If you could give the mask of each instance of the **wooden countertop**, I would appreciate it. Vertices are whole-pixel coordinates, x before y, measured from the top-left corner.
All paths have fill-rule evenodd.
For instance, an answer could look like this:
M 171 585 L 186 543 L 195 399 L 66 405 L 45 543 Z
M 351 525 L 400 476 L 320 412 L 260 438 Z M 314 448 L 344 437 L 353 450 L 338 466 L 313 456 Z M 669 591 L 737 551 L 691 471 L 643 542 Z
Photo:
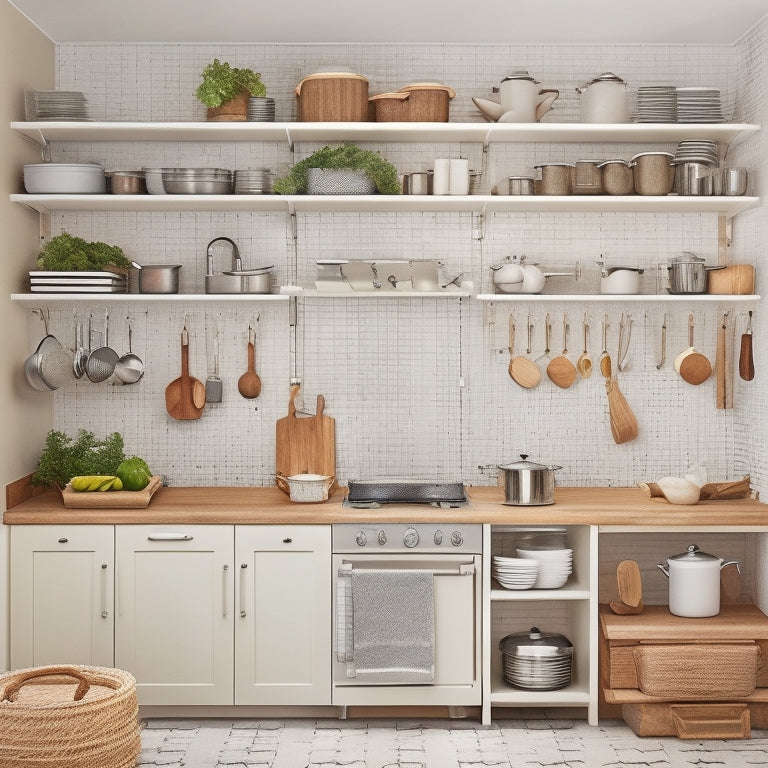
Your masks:
M 425 522 L 488 523 L 496 525 L 575 525 L 628 526 L 634 528 L 684 528 L 713 526 L 719 528 L 768 527 L 768 505 L 754 500 L 704 501 L 692 506 L 673 505 L 662 499 L 651 500 L 638 488 L 555 488 L 555 504 L 546 506 L 506 506 L 501 487 L 468 487 L 470 503 L 467 507 L 447 510 L 418 505 L 385 505 L 377 509 L 354 509 L 342 505 L 345 489 L 335 489 L 328 501 L 320 504 L 294 504 L 277 487 L 162 487 L 157 491 L 148 507 L 140 509 L 69 509 L 64 507 L 59 492 L 47 492 L 22 501 L 4 512 L 3 522 L 10 525 L 35 524 L 324 524 L 344 522 L 366 523 Z

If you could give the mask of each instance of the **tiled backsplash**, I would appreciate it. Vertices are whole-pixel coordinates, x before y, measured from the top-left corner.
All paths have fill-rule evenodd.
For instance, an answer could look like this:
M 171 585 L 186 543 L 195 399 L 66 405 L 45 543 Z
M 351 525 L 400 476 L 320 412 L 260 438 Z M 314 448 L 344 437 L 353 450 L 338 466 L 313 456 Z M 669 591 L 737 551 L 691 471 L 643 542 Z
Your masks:
M 295 319 L 287 302 L 192 302 L 116 304 L 110 308 L 110 343 L 124 351 L 128 314 L 134 327 L 133 349 L 144 358 L 148 372 L 138 384 L 122 387 L 81 381 L 56 393 L 56 428 L 123 432 L 129 451 L 141 454 L 174 485 L 263 485 L 274 481 L 274 421 L 286 414 L 291 376 L 301 377 L 303 405 L 314 412 L 316 394 L 324 394 L 327 414 L 336 417 L 338 479 L 376 475 L 460 479 L 475 485 L 496 482 L 494 466 L 528 452 L 532 459 L 563 466 L 556 476 L 560 485 L 630 485 L 704 464 L 713 480 L 751 473 L 763 487 L 768 479 L 762 460 L 768 396 L 758 394 L 763 364 L 757 352 L 758 377 L 750 385 L 735 378 L 735 410 L 715 410 L 714 378 L 697 388 L 683 383 L 671 368 L 672 357 L 687 346 L 687 316 L 695 312 L 697 346 L 713 360 L 718 310 L 730 310 L 735 344 L 746 320 L 738 307 L 681 303 L 482 303 L 472 299 L 350 299 L 300 299 Z M 727 113 L 759 123 L 768 111 L 762 85 L 767 75 L 764 23 L 736 46 L 386 45 L 58 45 L 58 87 L 84 90 L 95 119 L 142 120 L 203 120 L 205 111 L 193 96 L 203 65 L 216 57 L 261 71 L 281 121 L 295 119 L 293 89 L 303 76 L 331 65 L 345 66 L 370 78 L 372 94 L 422 80 L 438 80 L 456 88 L 451 121 L 482 121 L 469 97 L 486 96 L 508 71 L 525 67 L 546 87 L 560 88 L 561 96 L 546 121 L 578 120 L 577 85 L 609 69 L 631 84 L 709 85 L 721 88 Z M 450 275 L 463 271 L 479 291 L 491 292 L 491 263 L 518 254 L 562 272 L 579 262 L 582 278 L 552 277 L 546 292 L 593 293 L 598 290 L 598 261 L 644 267 L 643 292 L 656 292 L 656 265 L 686 249 L 716 260 L 718 227 L 716 215 L 631 213 L 493 214 L 484 223 L 471 213 L 297 213 L 295 242 L 291 220 L 282 213 L 93 213 L 56 213 L 50 228 L 120 244 L 131 258 L 145 263 L 182 263 L 181 291 L 202 293 L 206 243 L 223 234 L 237 241 L 247 268 L 275 263 L 278 282 L 312 286 L 317 258 L 378 259 L 439 258 Z M 633 321 L 629 369 L 620 376 L 621 387 L 640 423 L 639 439 L 617 447 L 611 436 L 604 382 L 598 372 L 563 391 L 545 379 L 533 390 L 520 389 L 508 376 L 508 316 L 513 310 L 518 330 L 516 352 L 523 353 L 529 306 L 535 331 L 532 355 L 542 355 L 545 312 L 552 314 L 552 355 L 562 352 L 562 316 L 567 313 L 571 328 L 569 355 L 574 362 L 582 350 L 581 324 L 586 310 L 591 329 L 589 351 L 596 360 L 602 348 L 600 326 L 607 312 L 609 349 L 615 355 L 621 312 Z M 59 144 L 55 159 L 103 161 L 110 168 L 157 166 L 267 167 L 283 173 L 289 162 L 288 147 L 274 143 L 140 143 Z M 203 381 L 213 366 L 210 333 L 218 325 L 224 402 L 208 405 L 200 421 L 176 422 L 165 413 L 163 389 L 179 372 L 179 336 L 185 320 L 192 336 L 191 373 Z M 533 162 L 632 156 L 643 145 L 519 145 L 493 145 L 485 184 L 532 170 Z M 473 169 L 482 165 L 479 144 L 428 145 L 395 142 L 375 146 L 403 172 L 431 167 L 434 157 L 467 156 Z M 764 208 L 737 217 L 732 260 L 759 262 L 767 229 Z M 235 384 L 245 368 L 248 323 L 257 326 L 256 367 L 264 383 L 257 400 L 241 399 Z M 757 173 L 767 142 L 763 134 L 734 150 L 734 158 Z M 72 337 L 72 309 L 53 310 L 54 329 Z M 669 326 L 666 368 L 656 370 L 664 312 Z M 101 328 L 103 308 L 85 303 L 80 309 Z M 296 145 L 296 160 L 318 147 Z M 31 344 L 40 325 L 30 320 Z M 756 340 L 762 331 L 759 314 L 755 318 Z

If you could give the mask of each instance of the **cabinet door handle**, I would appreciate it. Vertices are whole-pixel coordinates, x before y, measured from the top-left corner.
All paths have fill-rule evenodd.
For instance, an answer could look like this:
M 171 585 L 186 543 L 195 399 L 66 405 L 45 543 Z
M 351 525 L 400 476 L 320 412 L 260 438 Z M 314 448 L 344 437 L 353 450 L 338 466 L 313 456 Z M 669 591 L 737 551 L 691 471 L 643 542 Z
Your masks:
M 245 585 L 246 581 L 245 579 L 247 566 L 247 562 L 240 565 L 240 590 L 239 600 L 240 604 L 239 609 L 240 618 L 245 618 L 247 614 L 245 608 Z
M 177 533 L 156 533 L 148 535 L 148 541 L 189 541 L 193 540 L 193 536 L 189 534 Z
M 293 538 L 287 537 L 283 539 L 283 543 L 289 544 L 292 543 L 292 539 Z
M 222 572 L 222 617 L 225 618 L 227 617 L 227 596 L 228 568 L 228 564 L 224 564 Z
M 68 543 L 68 538 L 64 537 L 62 537 L 58 539 L 58 543 L 63 544 Z
M 100 596 L 101 602 L 101 617 L 104 619 L 108 618 L 107 601 L 107 571 L 108 567 L 107 563 L 101 563 L 101 570 Z

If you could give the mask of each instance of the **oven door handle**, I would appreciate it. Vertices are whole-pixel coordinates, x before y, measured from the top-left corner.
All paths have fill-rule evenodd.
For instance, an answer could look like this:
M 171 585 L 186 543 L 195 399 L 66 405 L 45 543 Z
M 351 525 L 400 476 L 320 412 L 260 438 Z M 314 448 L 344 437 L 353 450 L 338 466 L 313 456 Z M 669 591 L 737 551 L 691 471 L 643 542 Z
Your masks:
M 429 572 L 435 575 L 459 575 L 466 576 L 475 574 L 476 570 L 474 563 L 459 563 L 455 568 L 402 568 L 392 569 L 382 568 L 379 570 L 392 570 L 414 572 Z M 353 563 L 342 563 L 338 570 L 338 577 L 350 576 L 353 569 Z M 369 570 L 367 568 L 361 570 Z

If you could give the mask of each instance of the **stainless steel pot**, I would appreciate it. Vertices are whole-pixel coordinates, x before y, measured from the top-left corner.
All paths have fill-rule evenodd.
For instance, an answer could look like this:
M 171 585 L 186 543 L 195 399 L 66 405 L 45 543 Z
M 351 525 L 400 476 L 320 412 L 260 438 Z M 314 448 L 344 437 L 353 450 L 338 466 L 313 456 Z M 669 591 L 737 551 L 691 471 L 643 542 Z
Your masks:
M 521 454 L 521 461 L 499 466 L 503 474 L 505 499 L 505 505 L 528 505 L 533 506 L 554 504 L 555 471 L 562 468 L 558 466 L 549 466 L 527 461 L 528 454 Z
M 720 266 L 706 267 L 704 259 L 691 252 L 685 252 L 684 254 L 672 260 L 667 267 L 669 275 L 669 293 L 674 294 L 700 294 L 706 292 L 708 281 L 708 271 L 724 268 Z
M 179 271 L 182 265 L 141 265 L 132 261 L 134 267 L 139 270 L 138 277 L 139 292 L 149 294 L 176 294 L 179 290 Z
M 266 294 L 271 292 L 272 284 L 272 272 L 274 265 L 251 270 L 228 271 L 224 271 L 223 275 L 232 276 L 240 280 L 240 290 L 235 292 L 258 294 Z
M 538 627 L 532 627 L 530 631 L 511 634 L 501 638 L 498 649 L 502 652 L 504 681 L 517 688 L 536 690 L 553 690 L 567 686 L 571 683 L 572 670 L 573 644 L 562 634 L 542 632 Z

